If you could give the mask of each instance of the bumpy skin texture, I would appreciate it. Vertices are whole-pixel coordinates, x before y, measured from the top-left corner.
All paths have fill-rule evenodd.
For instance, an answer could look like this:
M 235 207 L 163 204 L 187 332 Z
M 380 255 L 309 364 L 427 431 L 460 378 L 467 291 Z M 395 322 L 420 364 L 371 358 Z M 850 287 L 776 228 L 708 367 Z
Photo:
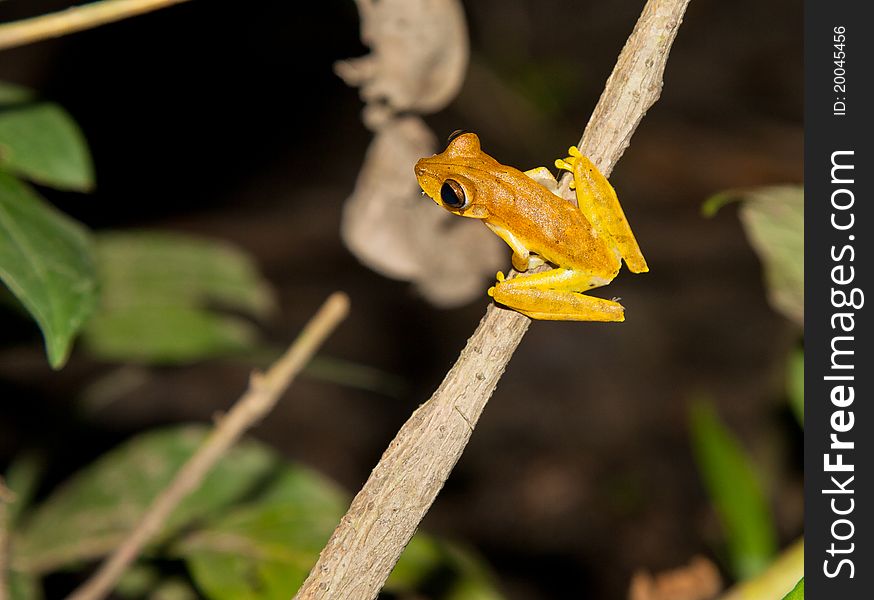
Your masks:
M 499 272 L 496 285 L 488 292 L 498 302 L 535 319 L 591 321 L 624 321 L 624 310 L 619 303 L 586 295 L 581 292 L 608 284 L 618 273 L 622 258 L 633 273 L 646 272 L 648 268 L 612 187 L 592 163 L 572 147 L 567 158 L 556 160 L 556 167 L 573 172 L 579 209 L 555 194 L 557 183 L 547 169 L 541 167 L 524 173 L 514 168 L 499 163 L 481 150 L 479 139 L 474 133 L 465 133 L 452 140 L 444 152 L 418 161 L 415 170 L 420 187 L 436 202 L 454 214 L 481 220 L 513 249 L 513 265 L 519 272 L 546 262 L 555 268 L 541 273 L 523 274 L 508 280 Z

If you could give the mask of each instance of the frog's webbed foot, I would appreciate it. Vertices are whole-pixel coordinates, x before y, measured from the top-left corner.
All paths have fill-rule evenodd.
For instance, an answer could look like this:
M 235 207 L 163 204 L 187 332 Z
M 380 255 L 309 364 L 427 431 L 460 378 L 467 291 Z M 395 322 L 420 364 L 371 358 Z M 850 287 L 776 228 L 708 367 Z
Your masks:
M 559 268 L 541 273 L 521 275 L 508 280 L 499 272 L 496 285 L 489 289 L 488 293 L 497 302 L 535 319 L 552 320 L 617 322 L 624 320 L 624 309 L 618 302 L 586 295 L 575 290 L 589 289 L 603 285 L 608 282 L 585 273 Z
M 570 188 L 575 189 L 579 208 L 597 231 L 606 238 L 612 240 L 612 244 L 632 272 L 639 273 L 648 271 L 648 267 L 622 209 L 614 189 L 593 163 L 581 153 L 577 147 L 570 146 L 567 157 L 555 161 L 556 167 L 573 173 L 574 178 Z

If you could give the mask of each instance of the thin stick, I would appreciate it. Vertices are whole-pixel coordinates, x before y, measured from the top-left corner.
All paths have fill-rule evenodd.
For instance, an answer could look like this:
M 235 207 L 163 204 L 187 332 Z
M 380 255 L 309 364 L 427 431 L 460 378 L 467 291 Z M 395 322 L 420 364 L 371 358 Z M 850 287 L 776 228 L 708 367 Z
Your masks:
M 208 472 L 245 431 L 272 410 L 281 395 L 329 335 L 348 313 L 349 301 L 345 294 L 338 292 L 331 295 L 286 352 L 263 374 L 255 372 L 251 375 L 248 389 L 221 420 L 196 452 L 181 468 L 169 486 L 159 494 L 132 532 L 91 577 L 69 596 L 67 600 L 98 600 L 110 593 L 125 570 L 138 555 L 147 542 L 157 534 L 173 510 L 187 495 L 198 487 Z
M 531 321 L 524 316 L 492 305 L 436 392 L 403 425 L 340 522 L 296 596 L 297 600 L 366 600 L 375 598 L 463 451 L 488 400 Z M 647 109 L 657 100 L 661 89 L 661 78 L 668 53 L 689 0 L 649 0 L 620 56 L 581 141 L 580 148 L 608 175 Z
M 188 0 L 102 0 L 49 14 L 0 25 L 0 50 L 24 45 L 38 41 L 44 40 L 95 27 L 183 2 Z

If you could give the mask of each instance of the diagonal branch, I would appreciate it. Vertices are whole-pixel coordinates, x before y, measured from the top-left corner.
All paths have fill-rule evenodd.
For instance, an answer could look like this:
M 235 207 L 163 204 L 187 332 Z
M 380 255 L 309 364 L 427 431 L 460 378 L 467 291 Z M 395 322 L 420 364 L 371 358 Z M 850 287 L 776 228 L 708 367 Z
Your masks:
M 367 600 L 375 598 L 463 451 L 488 400 L 531 321 L 520 314 L 492 305 L 438 389 L 404 424 L 355 498 L 322 552 L 319 559 L 296 596 L 298 600 L 331 599 Z M 608 175 L 628 144 L 639 121 L 660 95 L 662 76 L 670 48 L 689 0 L 649 0 L 624 48 L 580 142 L 580 148 Z
M 334 329 L 348 314 L 349 299 L 344 293 L 336 292 L 328 298 L 287 351 L 265 373 L 253 372 L 247 390 L 236 402 L 198 449 L 180 469 L 170 484 L 155 499 L 132 531 L 91 577 L 69 596 L 68 600 L 99 600 L 111 592 L 126 569 L 137 557 L 145 545 L 151 541 L 180 502 L 199 486 L 211 469 L 243 434 L 272 410 L 282 394 Z

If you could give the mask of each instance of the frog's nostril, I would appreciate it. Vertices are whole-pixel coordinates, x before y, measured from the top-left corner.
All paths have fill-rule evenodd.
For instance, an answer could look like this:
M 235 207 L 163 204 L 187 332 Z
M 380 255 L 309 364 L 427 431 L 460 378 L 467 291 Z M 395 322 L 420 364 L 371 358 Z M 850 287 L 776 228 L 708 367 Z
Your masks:
M 421 165 L 417 164 L 416 164 L 414 169 L 417 176 L 420 176 L 424 174 L 424 169 Z

